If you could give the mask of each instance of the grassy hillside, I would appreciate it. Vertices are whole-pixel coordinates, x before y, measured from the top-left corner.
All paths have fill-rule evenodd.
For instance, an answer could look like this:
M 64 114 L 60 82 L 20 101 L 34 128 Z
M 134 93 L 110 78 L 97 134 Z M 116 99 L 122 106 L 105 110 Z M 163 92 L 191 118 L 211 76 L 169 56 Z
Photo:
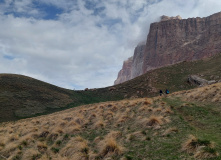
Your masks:
M 83 91 L 77 91 L 69 90 L 52 85 L 29 77 L 20 75 L 10 74 L 0 74 L 0 122 L 6 121 L 17 120 L 22 118 L 31 117 L 39 115 L 51 113 L 57 111 L 63 110 L 71 107 L 78 106 L 84 104 L 94 103 L 97 102 L 106 101 L 110 98 L 104 94 L 101 94 L 101 96 L 94 94 L 90 91 L 85 92 Z M 111 96 L 111 99 L 117 100 L 120 98 L 116 95 Z M 102 88 L 100 91 L 102 92 Z
M 0 124 L 0 159 L 36 159 L 47 160 L 45 159 L 62 160 L 72 159 L 79 160 L 110 159 L 122 160 L 165 159 L 175 160 L 180 159 L 221 159 L 220 155 L 221 151 L 221 125 L 221 110 L 220 106 L 221 100 L 221 83 L 217 83 L 206 87 L 185 91 L 175 92 L 167 96 L 148 98 L 144 98 L 116 101 L 105 102 L 77 107 L 48 115 Z
M 97 89 L 90 89 L 87 91 L 76 91 L 64 89 L 29 77 L 19 75 L 7 74 L 0 74 L 0 114 L 0 122 L 21 119 L 19 118 L 31 117 L 39 115 L 51 113 L 62 110 L 85 104 L 89 104 L 108 101 L 114 101 L 134 97 L 152 97 L 157 95 L 160 89 L 164 90 L 167 88 L 172 92 L 190 89 L 196 87 L 189 84 L 187 82 L 188 75 L 197 74 L 208 80 L 221 80 L 221 55 L 218 55 L 212 58 L 193 62 L 184 62 L 167 67 L 156 69 L 134 79 L 118 85 Z
M 29 77 L 19 75 L 9 74 L 0 74 L 0 121 L 15 120 L 21 117 L 28 117 L 40 113 L 46 112 L 48 109 L 62 107 L 72 102 L 71 96 L 71 92 L 67 90 L 48 84 Z
M 197 87 L 191 85 L 187 83 L 188 76 L 194 74 L 199 75 L 203 78 L 209 80 L 221 80 L 221 54 L 219 54 L 215 56 L 214 57 L 197 61 L 189 62 L 184 62 L 166 67 L 161 68 L 150 71 L 145 74 L 134 79 L 128 81 L 124 83 L 115 86 L 121 93 L 124 88 L 126 92 L 127 90 L 127 97 L 134 96 L 143 97 L 147 96 L 149 97 L 158 95 L 159 90 L 161 89 L 163 90 L 168 89 L 172 92 L 183 90 L 191 89 Z M 143 92 L 143 95 L 140 94 Z

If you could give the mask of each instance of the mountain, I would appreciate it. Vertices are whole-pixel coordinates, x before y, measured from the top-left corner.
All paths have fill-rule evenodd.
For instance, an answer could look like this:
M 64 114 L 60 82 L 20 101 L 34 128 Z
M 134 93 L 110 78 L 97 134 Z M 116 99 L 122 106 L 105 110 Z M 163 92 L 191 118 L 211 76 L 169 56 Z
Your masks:
M 150 27 L 145 46 L 139 44 L 135 49 L 134 54 L 135 55 L 128 60 L 134 59 L 132 62 L 125 61 L 123 67 L 119 73 L 115 84 L 118 84 L 134 78 L 135 77 L 145 73 L 150 70 L 178 63 L 184 61 L 191 61 L 209 57 L 221 52 L 221 12 L 220 12 L 204 18 L 194 18 L 182 19 L 178 16 L 176 17 L 172 17 L 162 16 L 161 21 L 157 22 L 151 24 Z M 138 74 L 134 74 L 135 71 Z M 136 56 L 139 55 L 139 57 Z
M 221 83 L 215 84 L 191 90 L 176 92 L 169 95 L 159 96 L 151 98 L 127 99 L 119 101 L 85 105 L 62 111 L 48 115 L 21 120 L 14 122 L 0 123 L 0 160 L 9 159 L 24 160 L 28 159 L 57 160 L 95 160 L 114 159 L 131 160 L 150 159 L 154 160 L 161 159 L 185 159 L 216 160 L 221 159 L 221 129 L 221 111 L 220 107 L 221 99 Z

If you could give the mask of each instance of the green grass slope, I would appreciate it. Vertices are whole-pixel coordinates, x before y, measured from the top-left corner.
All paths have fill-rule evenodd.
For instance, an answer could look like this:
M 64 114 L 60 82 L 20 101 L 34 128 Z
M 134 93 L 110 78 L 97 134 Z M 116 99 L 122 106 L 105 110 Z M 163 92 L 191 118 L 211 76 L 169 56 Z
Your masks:
M 29 117 L 38 116 L 38 115 L 47 114 L 66 109 L 84 104 L 88 104 L 93 103 L 110 100 L 118 100 L 123 98 L 117 94 L 111 94 L 102 90 L 109 90 L 107 89 L 99 89 L 99 93 L 92 90 L 86 91 L 75 91 L 62 88 L 40 81 L 36 79 L 25 76 L 13 74 L 0 74 L 0 122 L 11 121 Z
M 16 120 L 23 117 L 29 117 L 37 114 L 46 112 L 48 110 L 66 106 L 68 104 L 74 101 L 71 97 L 72 93 L 68 90 L 63 89 L 43 82 L 29 77 L 19 75 L 9 74 L 0 74 L 0 113 L 1 113 L 0 117 L 0 121 Z
M 51 113 L 85 104 L 89 104 L 108 101 L 114 101 L 134 97 L 152 97 L 158 95 L 159 90 L 169 89 L 171 93 L 177 91 L 190 89 L 196 87 L 187 83 L 188 75 L 197 74 L 208 80 L 221 80 L 221 56 L 220 54 L 211 58 L 192 62 L 184 62 L 166 67 L 161 68 L 150 71 L 143 75 L 119 85 L 96 89 L 90 89 L 87 91 L 76 91 L 64 89 L 29 77 L 19 75 L 7 74 L 0 74 L 0 112 L 2 113 L 0 116 L 0 122 L 20 119 L 21 118 L 36 116 L 38 115 Z

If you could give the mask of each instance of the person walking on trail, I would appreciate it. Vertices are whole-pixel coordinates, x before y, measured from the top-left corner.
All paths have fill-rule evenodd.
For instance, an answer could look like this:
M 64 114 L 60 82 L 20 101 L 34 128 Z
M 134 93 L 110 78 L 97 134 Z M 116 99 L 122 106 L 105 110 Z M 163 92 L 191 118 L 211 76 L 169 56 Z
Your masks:
M 163 92 L 161 89 L 159 93 L 160 93 L 160 97 L 163 93 Z
M 169 90 L 167 88 L 165 91 L 166 94 L 169 94 Z

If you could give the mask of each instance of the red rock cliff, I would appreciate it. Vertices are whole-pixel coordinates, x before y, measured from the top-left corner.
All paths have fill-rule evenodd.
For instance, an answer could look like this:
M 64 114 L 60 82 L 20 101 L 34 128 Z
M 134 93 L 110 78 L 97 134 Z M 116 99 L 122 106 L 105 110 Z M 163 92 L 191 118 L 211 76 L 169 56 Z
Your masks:
M 175 17 L 170 17 L 162 16 L 162 20 L 160 22 L 152 23 L 150 26 L 149 35 L 148 33 L 146 44 L 144 48 L 143 54 L 138 63 L 142 65 L 142 70 L 140 67 L 136 68 L 135 66 L 138 66 L 137 61 L 132 61 L 131 66 L 129 67 L 131 71 L 127 71 L 130 75 L 128 76 L 124 75 L 124 76 L 129 78 L 119 82 L 121 83 L 130 79 L 135 78 L 130 74 L 136 72 L 135 77 L 143 74 L 152 69 L 153 69 L 185 61 L 189 61 L 196 60 L 212 56 L 218 53 L 221 53 L 221 11 L 208 17 L 202 18 L 193 18 L 183 19 L 179 16 Z M 116 79 L 115 84 L 119 84 Z M 133 57 L 136 57 L 135 51 Z M 122 79 L 118 75 L 118 79 Z M 121 69 L 124 70 L 124 68 Z
M 122 69 L 119 71 L 117 80 L 115 80 L 114 84 L 118 84 L 134 78 L 138 76 L 143 74 L 142 70 L 143 66 L 143 60 L 145 48 L 145 43 L 143 42 L 139 44 L 138 45 L 134 51 L 134 55 L 128 59 L 129 60 L 124 61 Z
M 124 61 L 122 69 L 119 71 L 117 80 L 115 80 L 114 84 L 118 84 L 126 81 L 130 79 L 131 79 L 131 70 L 133 57 L 129 57 L 131 58 L 128 58 L 128 60 Z

